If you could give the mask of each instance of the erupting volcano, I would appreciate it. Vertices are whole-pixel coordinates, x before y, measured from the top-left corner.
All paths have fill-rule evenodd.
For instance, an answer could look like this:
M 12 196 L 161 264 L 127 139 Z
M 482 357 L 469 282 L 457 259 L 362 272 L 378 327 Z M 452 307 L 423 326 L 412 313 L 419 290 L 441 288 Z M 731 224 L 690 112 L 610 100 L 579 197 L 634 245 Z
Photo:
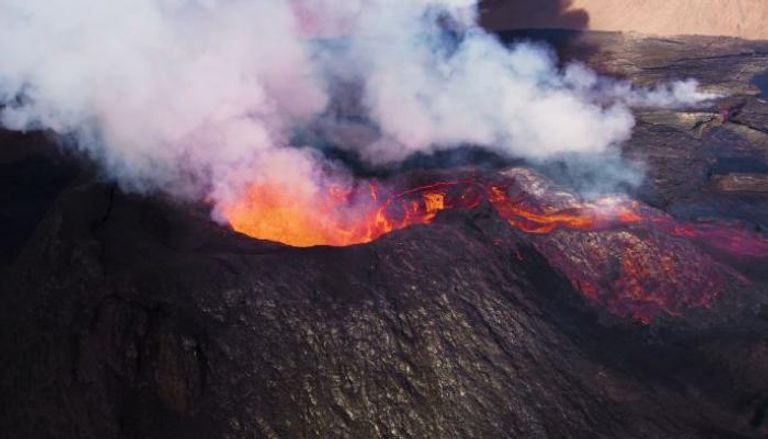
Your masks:
M 338 186 L 331 186 L 326 191 L 307 194 L 299 194 L 286 187 L 263 185 L 253 185 L 242 199 L 222 208 L 222 213 L 235 230 L 255 238 L 280 242 L 293 246 L 304 247 L 319 245 L 344 246 L 370 242 L 386 234 L 412 225 L 430 223 L 439 211 L 457 207 L 473 207 L 480 199 L 474 195 L 474 201 L 467 199 L 473 194 L 473 190 L 455 182 L 440 182 L 394 194 L 383 190 L 378 183 L 363 183 L 351 189 L 343 189 Z M 462 193 L 455 200 L 449 193 L 458 188 Z
M 593 21 L 568 1 L 388 0 L 0 0 L 0 185 L 0 400 L 0 438 L 220 439 L 289 438 L 764 439 L 768 434 L 768 101 L 751 83 L 768 65 L 767 43 L 703 37 L 659 38 L 588 32 L 491 32 L 482 25 L 505 2 L 585 25 Z
M 737 225 L 710 223 L 679 223 L 669 216 L 623 196 L 610 196 L 584 202 L 572 194 L 555 190 L 509 194 L 521 190 L 519 180 L 514 178 L 490 179 L 472 176 L 458 180 L 438 181 L 398 191 L 377 182 L 362 182 L 351 188 L 331 185 L 324 191 L 302 193 L 289 187 L 266 184 L 252 185 L 240 199 L 223 207 L 222 214 L 233 229 L 254 238 L 278 242 L 297 247 L 309 247 L 318 245 L 345 246 L 371 242 L 388 233 L 415 225 L 431 223 L 440 211 L 455 209 L 474 209 L 486 200 L 513 227 L 527 233 L 548 234 L 560 229 L 589 232 L 620 229 L 640 225 L 671 235 L 699 241 L 705 245 L 743 256 L 768 256 L 768 240 Z M 540 175 L 534 178 L 544 180 Z
M 712 222 L 686 223 L 677 221 L 669 215 L 623 196 L 613 196 L 587 201 L 553 184 L 541 175 L 526 168 L 513 168 L 490 176 L 470 175 L 455 180 L 445 179 L 400 190 L 377 182 L 359 182 L 353 189 L 330 185 L 326 191 L 302 194 L 289 188 L 264 185 L 254 186 L 239 200 L 221 211 L 233 229 L 254 238 L 300 247 L 327 245 L 340 247 L 371 242 L 386 234 L 412 226 L 430 224 L 442 210 L 475 209 L 485 202 L 513 228 L 527 234 L 542 253 L 546 254 L 588 299 L 601 303 L 617 314 L 628 315 L 647 323 L 658 314 L 677 315 L 687 307 L 708 306 L 728 283 L 743 281 L 741 277 L 700 250 L 726 253 L 729 257 L 768 258 L 768 241 L 761 235 L 734 224 Z

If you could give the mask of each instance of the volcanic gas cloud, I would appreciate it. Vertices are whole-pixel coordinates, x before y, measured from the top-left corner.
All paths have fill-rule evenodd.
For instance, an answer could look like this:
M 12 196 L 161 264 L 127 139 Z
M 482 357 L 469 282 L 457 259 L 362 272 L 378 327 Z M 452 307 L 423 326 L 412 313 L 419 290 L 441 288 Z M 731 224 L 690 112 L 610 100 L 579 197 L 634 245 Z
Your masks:
M 695 239 L 736 252 L 765 253 L 765 243 L 720 227 L 677 224 L 668 217 L 623 198 L 569 202 L 564 205 L 541 205 L 548 197 L 517 197 L 510 193 L 510 179 L 447 178 L 411 187 L 361 179 L 297 134 L 320 128 L 333 148 L 351 153 L 368 167 L 393 166 L 415 153 L 426 154 L 467 145 L 485 148 L 501 156 L 540 162 L 589 153 L 596 169 L 606 170 L 606 187 L 618 179 L 636 183 L 638 175 L 603 158 L 616 156 L 616 146 L 628 138 L 634 123 L 631 106 L 692 106 L 713 96 L 700 92 L 693 80 L 642 88 L 599 76 L 581 64 L 559 65 L 551 49 L 525 41 L 508 47 L 477 25 L 478 6 L 476 0 L 113 0 L 7 0 L 0 4 L 0 120 L 7 129 L 45 129 L 98 162 L 106 175 L 127 191 L 162 192 L 182 199 L 210 202 L 213 218 L 255 238 L 273 240 L 296 246 L 360 244 L 413 224 L 429 224 L 442 209 L 470 209 L 487 202 L 516 229 L 536 235 L 641 228 L 665 235 Z M 587 295 L 598 296 L 601 287 L 584 279 L 576 279 Z
M 353 132 L 358 125 L 370 128 L 373 135 L 336 142 L 336 148 L 349 150 L 370 166 L 395 163 L 416 152 L 426 153 L 470 144 L 485 147 L 504 156 L 546 160 L 567 153 L 606 153 L 629 136 L 633 121 L 628 105 L 690 105 L 707 98 L 690 80 L 646 89 L 599 77 L 579 63 L 559 68 L 550 49 L 529 42 L 507 47 L 477 25 L 477 3 L 473 0 L 225 0 L 204 1 L 120 0 L 105 2 L 90 0 L 10 0 L 0 3 L 0 91 L 2 125 L 11 129 L 47 129 L 101 163 L 106 175 L 130 191 L 162 191 L 179 197 L 209 200 L 219 221 L 242 199 L 265 202 L 263 212 L 285 221 L 292 205 L 305 205 L 316 217 L 339 208 L 338 196 L 359 195 L 362 185 L 336 163 L 325 160 L 312 146 L 296 141 L 295 133 L 320 121 L 335 130 Z M 343 224 L 351 216 L 370 215 L 369 196 L 359 196 L 362 213 L 336 212 Z M 291 202 L 281 207 L 274 190 Z M 326 243 L 344 242 L 342 238 L 327 238 Z

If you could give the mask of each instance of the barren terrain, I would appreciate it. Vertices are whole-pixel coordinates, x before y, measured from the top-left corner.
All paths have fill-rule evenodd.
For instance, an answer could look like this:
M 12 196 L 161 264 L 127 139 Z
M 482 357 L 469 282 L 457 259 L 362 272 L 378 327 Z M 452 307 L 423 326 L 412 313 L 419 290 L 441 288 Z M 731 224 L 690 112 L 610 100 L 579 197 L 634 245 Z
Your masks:
M 1 133 L 3 150 L 26 150 L 0 163 L 3 238 L 0 271 L 0 437 L 7 438 L 392 438 L 764 438 L 768 432 L 768 300 L 763 258 L 730 259 L 645 230 L 579 233 L 565 230 L 543 237 L 512 229 L 487 207 L 441 214 L 432 225 L 401 230 L 364 246 L 300 249 L 246 238 L 212 223 L 204 210 L 120 192 L 79 162 L 62 158 L 42 135 Z M 642 84 L 687 75 L 728 96 L 702 109 L 637 111 L 637 130 L 622 152 L 647 164 L 647 182 L 632 195 L 643 203 L 680 221 L 736 221 L 755 232 L 768 226 L 768 106 L 748 80 L 766 64 L 766 44 L 719 38 L 638 39 L 625 35 L 598 34 L 588 44 L 599 48 L 590 64 Z M 699 294 L 702 276 L 716 275 L 731 286 L 705 302 L 682 294 L 676 311 L 644 323 L 621 312 L 626 296 L 589 296 L 568 280 L 596 254 L 605 261 L 606 275 L 628 268 L 653 273 L 654 248 L 673 252 L 665 266 L 693 269 L 669 286 Z M 53 152 L 34 155 L 30 147 Z
M 493 29 L 546 28 L 588 29 L 592 30 L 632 32 L 661 36 L 682 35 L 728 36 L 749 39 L 768 39 L 768 2 L 761 0 L 576 0 L 570 2 L 536 2 L 500 0 L 486 2 L 484 22 Z

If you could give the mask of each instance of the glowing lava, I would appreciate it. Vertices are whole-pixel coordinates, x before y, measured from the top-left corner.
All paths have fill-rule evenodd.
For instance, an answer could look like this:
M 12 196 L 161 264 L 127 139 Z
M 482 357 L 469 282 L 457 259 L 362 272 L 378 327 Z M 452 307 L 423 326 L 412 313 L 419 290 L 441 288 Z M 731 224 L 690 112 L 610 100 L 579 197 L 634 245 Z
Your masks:
M 507 188 L 503 186 L 493 185 L 488 190 L 489 200 L 501 217 L 506 219 L 512 226 L 529 233 L 546 234 L 562 228 L 572 230 L 595 231 L 639 222 L 643 219 L 635 210 L 637 203 L 610 197 L 605 198 L 592 203 L 583 203 L 569 208 L 537 210 L 526 206 L 524 200 L 517 200 L 509 197 Z
M 290 188 L 264 184 L 252 186 L 244 197 L 232 204 L 223 207 L 222 212 L 234 230 L 255 238 L 280 242 L 297 247 L 306 247 L 319 245 L 344 246 L 371 242 L 385 234 L 414 225 L 431 223 L 440 210 L 459 207 L 472 208 L 479 204 L 479 198 L 470 187 L 457 197 L 448 199 L 450 190 L 460 184 L 455 182 L 439 182 L 396 193 L 382 190 L 380 184 L 366 183 L 353 188 L 330 187 L 325 191 L 308 194 L 300 193 Z
M 539 194 L 524 193 L 510 196 L 510 188 L 517 182 L 489 183 L 473 179 L 441 181 L 398 192 L 387 189 L 375 182 L 362 183 L 350 188 L 330 184 L 325 190 L 303 191 L 294 188 L 266 183 L 251 186 L 244 196 L 235 202 L 222 207 L 221 212 L 234 230 L 254 238 L 279 242 L 298 247 L 323 245 L 344 246 L 371 242 L 388 233 L 414 225 L 431 223 L 439 211 L 450 209 L 473 209 L 485 198 L 512 227 L 531 234 L 548 234 L 561 230 L 598 232 L 640 225 L 671 235 L 700 241 L 705 245 L 737 255 L 762 257 L 768 255 L 768 240 L 738 226 L 718 223 L 682 224 L 664 213 L 642 206 L 638 202 L 618 197 L 607 197 L 591 202 L 579 201 L 575 198 L 548 200 L 549 193 Z
M 322 190 L 303 191 L 299 188 L 261 184 L 252 186 L 244 197 L 222 208 L 221 212 L 235 230 L 255 238 L 280 242 L 297 247 L 322 245 L 345 246 L 370 242 L 390 232 L 415 225 L 431 223 L 439 212 L 448 209 L 472 209 L 486 201 L 513 227 L 530 235 L 529 242 L 589 300 L 601 304 L 616 314 L 629 316 L 646 323 L 661 314 L 674 316 L 691 307 L 706 307 L 735 281 L 744 282 L 734 270 L 715 261 L 702 247 L 732 256 L 768 258 L 768 239 L 737 225 L 720 223 L 681 223 L 665 213 L 626 198 L 610 197 L 588 202 L 558 188 L 539 175 L 520 167 L 501 173 L 493 182 L 472 178 L 419 185 L 404 191 L 395 191 L 374 182 L 359 183 L 352 187 L 330 185 Z

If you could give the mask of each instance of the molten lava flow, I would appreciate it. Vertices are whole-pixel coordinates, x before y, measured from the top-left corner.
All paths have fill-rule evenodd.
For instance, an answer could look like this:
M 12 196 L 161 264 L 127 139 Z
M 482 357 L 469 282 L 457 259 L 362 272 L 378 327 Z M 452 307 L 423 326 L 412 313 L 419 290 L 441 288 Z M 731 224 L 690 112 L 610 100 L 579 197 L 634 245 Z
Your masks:
M 450 190 L 459 184 L 454 182 L 438 182 L 397 193 L 385 192 L 378 184 L 368 183 L 352 189 L 344 189 L 338 186 L 330 186 L 325 192 L 299 193 L 291 188 L 266 184 L 252 185 L 244 198 L 222 208 L 223 214 L 234 230 L 258 239 L 275 241 L 298 247 L 306 247 L 320 245 L 345 246 L 370 242 L 388 233 L 413 225 L 430 223 L 441 210 L 458 207 L 474 207 L 479 201 L 472 190 L 468 190 L 448 200 Z
M 744 283 L 745 279 L 732 269 L 715 261 L 709 253 L 701 251 L 701 247 L 733 257 L 768 258 L 768 240 L 738 225 L 721 223 L 680 223 L 669 215 L 624 198 L 606 198 L 590 203 L 532 184 L 529 193 L 499 185 L 489 186 L 488 198 L 501 216 L 515 228 L 537 235 L 530 240 L 536 249 L 545 255 L 550 264 L 561 272 L 591 301 L 600 304 L 616 315 L 628 316 L 647 324 L 659 315 L 678 316 L 685 310 L 694 307 L 708 307 L 721 294 L 736 283 Z
M 584 203 L 577 206 L 561 209 L 549 209 L 541 211 L 525 207 L 524 200 L 517 200 L 509 198 L 506 188 L 502 186 L 494 185 L 489 187 L 489 200 L 501 217 L 505 218 L 512 226 L 529 233 L 542 234 L 550 233 L 558 229 L 585 230 L 595 231 L 638 222 L 643 220 L 634 209 L 637 203 L 622 204 L 621 200 L 610 198 L 599 200 L 595 203 Z
M 363 182 L 351 187 L 331 184 L 320 190 L 261 183 L 251 186 L 244 197 L 221 208 L 221 212 L 234 229 L 255 238 L 280 242 L 297 247 L 321 245 L 344 246 L 370 242 L 388 233 L 414 225 L 431 223 L 440 211 L 451 209 L 473 209 L 486 200 L 512 227 L 530 234 L 530 241 L 552 266 L 565 275 L 590 301 L 602 304 L 615 314 L 630 316 L 639 321 L 647 323 L 660 314 L 674 316 L 691 307 L 706 307 L 738 276 L 730 269 L 718 263 L 700 247 L 738 257 L 768 257 L 768 240 L 739 226 L 720 223 L 681 223 L 664 213 L 625 198 L 609 197 L 589 203 L 546 184 L 542 177 L 525 170 L 519 170 L 498 181 L 489 182 L 471 178 L 457 181 L 440 181 L 402 191 L 391 190 L 375 182 Z M 517 251 L 517 260 L 522 262 L 523 256 Z
M 670 217 L 653 218 L 653 223 L 659 228 L 674 236 L 682 237 L 697 241 L 710 248 L 724 252 L 730 255 L 761 258 L 768 256 L 768 240 L 764 239 L 757 233 L 744 228 L 738 224 L 733 224 L 713 222 L 681 224 Z
M 221 212 L 235 230 L 255 238 L 280 242 L 297 247 L 320 245 L 343 246 L 370 242 L 388 233 L 414 225 L 431 223 L 439 211 L 458 208 L 470 209 L 479 205 L 484 198 L 515 228 L 531 234 L 549 234 L 559 230 L 586 231 L 600 231 L 639 226 L 654 229 L 670 235 L 698 241 L 707 246 L 737 255 L 762 257 L 768 255 L 768 241 L 738 226 L 714 223 L 692 224 L 679 223 L 667 215 L 642 206 L 637 202 L 623 198 L 608 197 L 592 202 L 572 202 L 564 207 L 547 206 L 546 199 L 539 200 L 530 195 L 509 197 L 507 185 L 467 180 L 440 182 L 419 186 L 400 192 L 385 190 L 377 183 L 364 183 L 350 189 L 331 184 L 323 191 L 303 191 L 289 187 L 266 183 L 252 185 L 242 198 L 223 207 Z

